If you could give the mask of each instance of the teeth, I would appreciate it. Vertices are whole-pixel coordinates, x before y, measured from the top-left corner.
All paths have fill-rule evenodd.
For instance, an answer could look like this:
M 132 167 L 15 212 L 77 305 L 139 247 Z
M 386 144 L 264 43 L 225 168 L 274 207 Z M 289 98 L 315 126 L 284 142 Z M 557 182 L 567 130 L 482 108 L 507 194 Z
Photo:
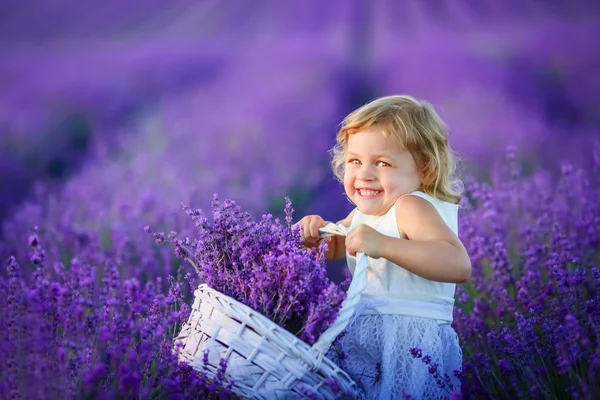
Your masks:
M 360 194 L 364 196 L 374 196 L 378 194 L 379 192 L 380 191 L 372 190 L 362 189 L 358 191 L 360 192 Z

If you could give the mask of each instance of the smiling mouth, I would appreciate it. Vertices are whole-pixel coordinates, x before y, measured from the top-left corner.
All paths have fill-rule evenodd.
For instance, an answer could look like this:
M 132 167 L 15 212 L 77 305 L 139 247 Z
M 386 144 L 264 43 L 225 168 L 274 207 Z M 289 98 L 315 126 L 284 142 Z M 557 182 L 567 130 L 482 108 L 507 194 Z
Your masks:
M 374 198 L 379 196 L 383 191 L 379 190 L 365 189 L 357 189 L 358 194 L 363 198 L 370 199 Z

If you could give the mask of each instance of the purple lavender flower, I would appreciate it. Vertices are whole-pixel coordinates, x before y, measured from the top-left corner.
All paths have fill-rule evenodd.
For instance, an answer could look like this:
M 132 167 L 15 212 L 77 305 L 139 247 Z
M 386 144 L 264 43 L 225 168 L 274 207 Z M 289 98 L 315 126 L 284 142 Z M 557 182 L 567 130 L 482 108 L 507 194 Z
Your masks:
M 468 188 L 469 212 L 463 214 L 461 232 L 474 266 L 473 279 L 458 292 L 466 292 L 475 299 L 459 305 L 461 309 L 456 311 L 454 325 L 464 346 L 463 391 L 475 396 L 507 396 L 521 397 L 530 392 L 536 399 L 557 390 L 575 393 L 599 393 L 600 389 L 593 375 L 595 354 L 600 298 L 597 282 L 597 252 L 589 243 L 597 243 L 598 228 L 593 223 L 600 214 L 598 203 L 590 200 L 599 196 L 600 181 L 582 168 L 567 163 L 556 173 L 557 181 L 549 180 L 550 172 L 536 170 L 530 178 L 513 179 L 508 171 L 500 173 L 490 187 L 473 184 Z M 541 375 L 556 378 L 536 379 Z
M 418 348 L 411 348 L 410 351 L 412 357 L 415 358 L 422 358 L 422 349 Z
M 6 264 L 7 282 L 0 276 L 0 315 L 6 322 L 6 329 L 1 336 L 0 353 L 5 361 L 6 368 L 0 368 L 0 397 L 27 398 L 65 398 L 88 397 L 106 398 L 137 397 L 140 393 L 185 398 L 199 397 L 212 399 L 231 398 L 231 383 L 224 375 L 226 365 L 223 360 L 219 374 L 215 380 L 200 379 L 201 372 L 192 371 L 182 372 L 183 367 L 171 350 L 171 342 L 174 332 L 167 329 L 179 321 L 186 309 L 182 307 L 178 312 L 173 308 L 183 301 L 182 282 L 172 277 L 167 278 L 170 285 L 168 293 L 156 293 L 161 279 L 141 286 L 135 277 L 123 281 L 114 259 L 105 256 L 94 263 L 90 257 L 85 263 L 73 258 L 64 269 L 49 251 L 48 256 L 32 273 L 22 274 L 16 259 L 12 256 Z M 35 241 L 35 250 L 41 251 L 44 240 L 39 236 Z

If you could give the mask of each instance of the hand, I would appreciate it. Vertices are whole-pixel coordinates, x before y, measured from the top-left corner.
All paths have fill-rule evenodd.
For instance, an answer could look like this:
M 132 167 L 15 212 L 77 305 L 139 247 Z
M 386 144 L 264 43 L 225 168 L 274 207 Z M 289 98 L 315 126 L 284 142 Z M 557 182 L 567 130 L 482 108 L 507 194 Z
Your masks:
M 366 224 L 362 224 L 351 231 L 346 237 L 345 243 L 348 253 L 352 256 L 356 256 L 356 253 L 362 252 L 372 258 L 378 258 L 382 257 L 382 253 L 385 236 Z
M 304 245 L 310 248 L 318 246 L 320 239 L 319 228 L 324 227 L 327 223 L 323 218 L 318 215 L 311 215 L 303 217 L 298 223 L 297 222 L 294 226 L 298 225 L 302 227 L 301 233 L 301 239 Z

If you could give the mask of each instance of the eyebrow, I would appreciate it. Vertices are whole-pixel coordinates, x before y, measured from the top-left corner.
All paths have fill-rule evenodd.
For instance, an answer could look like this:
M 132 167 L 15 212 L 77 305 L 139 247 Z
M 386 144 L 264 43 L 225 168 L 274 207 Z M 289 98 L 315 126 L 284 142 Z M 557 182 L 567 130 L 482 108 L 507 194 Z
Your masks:
M 376 154 L 375 153 L 374 158 L 384 158 L 393 159 L 391 158 L 393 157 L 388 154 Z M 356 157 L 360 157 L 361 156 L 357 154 L 352 152 L 347 153 L 348 156 Z

